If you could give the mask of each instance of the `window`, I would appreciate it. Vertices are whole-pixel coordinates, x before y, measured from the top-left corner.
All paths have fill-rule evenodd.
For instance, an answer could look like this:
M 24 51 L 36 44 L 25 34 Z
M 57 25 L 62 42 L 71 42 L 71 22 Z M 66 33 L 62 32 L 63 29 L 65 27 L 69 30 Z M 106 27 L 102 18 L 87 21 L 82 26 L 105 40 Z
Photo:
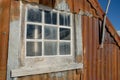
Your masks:
M 79 41 L 75 43 L 77 43 L 81 40 L 79 35 L 81 34 L 79 30 L 80 26 L 81 28 L 80 24 L 77 24 L 76 29 L 78 29 L 77 32 L 74 32 L 73 20 L 73 14 L 64 10 L 55 10 L 52 9 L 41 5 L 36 5 L 24 4 L 23 6 L 22 4 L 21 17 L 21 52 L 20 57 L 18 60 L 21 66 L 17 69 L 13 69 L 11 72 L 11 76 L 14 77 L 24 76 L 29 75 L 41 74 L 45 73 L 56 72 L 74 69 L 78 69 L 83 67 L 84 66 L 80 63 L 75 62 L 75 55 L 79 55 L 81 56 L 80 52 L 81 50 L 82 49 L 80 44 L 75 44 L 74 40 L 75 34 L 77 34 L 76 39 Z M 66 5 L 66 3 L 64 2 L 60 4 L 59 5 L 59 6 Z M 76 51 L 77 54 L 75 54 L 74 46 L 77 46 Z M 80 20 L 76 20 L 77 22 L 75 24 L 80 22 Z M 62 9 L 66 8 L 64 7 L 63 6 Z M 76 16 L 77 18 L 75 19 L 80 19 Z M 61 7 L 59 7 L 60 9 L 61 9 Z M 66 9 L 68 8 L 67 6 Z
M 33 57 L 40 56 L 38 57 L 45 56 L 59 56 L 72 55 L 73 48 L 72 47 L 73 43 L 72 34 L 73 32 L 72 27 L 72 14 L 70 13 L 64 12 L 53 10 L 54 11 L 40 9 L 38 8 L 30 8 L 28 7 L 26 11 L 26 24 L 25 28 L 26 32 L 25 31 L 26 37 L 25 35 L 26 51 L 26 57 Z

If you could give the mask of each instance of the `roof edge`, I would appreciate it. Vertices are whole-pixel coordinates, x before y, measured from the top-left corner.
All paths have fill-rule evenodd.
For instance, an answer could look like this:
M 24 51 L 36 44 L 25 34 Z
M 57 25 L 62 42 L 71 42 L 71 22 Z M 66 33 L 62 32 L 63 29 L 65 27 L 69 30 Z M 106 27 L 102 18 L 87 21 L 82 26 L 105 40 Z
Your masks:
M 107 16 L 106 23 L 107 26 L 106 26 L 113 37 L 116 41 L 120 48 L 120 37 L 112 24 L 108 18 Z M 88 0 L 90 3 L 91 1 L 91 3 L 98 12 L 99 17 L 102 21 L 104 17 L 103 16 L 105 13 L 102 8 L 99 2 L 97 1 L 99 0 Z

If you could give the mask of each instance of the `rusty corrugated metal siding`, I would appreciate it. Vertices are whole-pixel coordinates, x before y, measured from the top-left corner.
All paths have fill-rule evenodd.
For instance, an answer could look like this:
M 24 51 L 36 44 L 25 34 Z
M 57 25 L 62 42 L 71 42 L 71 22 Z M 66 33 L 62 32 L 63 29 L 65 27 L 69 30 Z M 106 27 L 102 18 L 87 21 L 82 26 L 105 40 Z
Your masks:
M 81 80 L 80 77 L 81 79 L 81 75 L 80 74 L 76 74 L 76 70 L 70 70 L 72 71 L 59 72 L 60 75 L 61 73 L 61 77 L 59 74 L 59 76 L 57 75 L 58 73 L 52 73 L 39 75 L 28 76 L 24 77 L 18 78 L 18 80 Z M 64 74 L 64 75 L 63 76 L 63 74 Z
M 6 80 L 6 74 L 7 60 L 8 47 L 8 43 L 9 29 L 9 17 L 10 13 L 9 15 L 10 9 L 10 0 L 0 0 L 0 80 Z
M 90 12 L 93 16 L 94 17 L 82 16 L 82 23 L 83 47 L 83 60 L 84 66 L 83 70 L 76 70 L 66 71 L 62 72 L 45 74 L 39 75 L 27 76 L 23 77 L 19 77 L 18 80 L 120 80 L 120 39 L 116 33 L 117 33 L 108 19 L 107 18 L 106 30 L 104 46 L 104 48 L 100 49 L 101 30 L 102 21 L 101 21 L 103 17 L 103 13 L 97 1 L 98 0 L 67 0 L 68 3 L 72 13 L 77 13 L 81 10 Z M 8 29 L 9 23 L 9 1 L 7 0 L 3 0 L 1 1 L 0 2 L 0 7 L 4 8 L 4 9 L 1 14 L 1 11 L 0 14 L 0 80 L 6 80 L 6 67 L 7 55 L 8 47 L 7 49 L 8 43 L 8 33 L 9 27 Z M 12 0 L 11 7 L 11 21 L 17 19 L 19 15 L 19 12 L 16 12 L 16 7 L 18 10 L 19 6 L 19 1 L 16 1 Z M 55 1 L 53 0 L 25 0 L 27 1 L 36 3 L 41 4 L 47 5 L 52 7 L 55 5 Z M 1 33 L 5 31 L 6 31 L 7 35 L 7 37 L 6 37 Z M 5 16 L 6 18 L 3 17 Z
M 92 17 L 92 18 L 85 16 L 82 17 L 83 23 L 83 40 L 84 50 L 83 48 L 84 54 L 84 65 L 83 72 L 81 73 L 76 73 L 76 70 L 70 71 L 66 71 L 67 75 L 60 77 L 56 76 L 57 73 L 51 73 L 54 74 L 54 77 L 51 77 L 51 74 L 36 75 L 32 76 L 28 76 L 19 78 L 19 80 L 30 80 L 28 79 L 35 80 L 67 80 L 118 80 L 120 79 L 119 75 L 120 64 L 119 66 L 120 61 L 119 59 L 120 51 L 118 46 L 116 42 L 113 37 L 112 37 L 110 32 L 106 29 L 106 33 L 105 38 L 104 48 L 102 49 L 98 46 L 100 46 L 100 42 L 101 26 L 100 20 Z M 59 73 L 63 74 L 62 72 Z M 48 77 L 45 77 L 46 76 Z
M 106 29 L 106 33 L 105 38 L 104 48 L 100 48 L 99 45 L 100 47 L 100 40 L 99 42 L 100 38 L 101 30 L 100 30 L 101 28 L 99 24 L 100 24 L 100 23 L 99 19 L 86 17 L 87 16 L 83 16 L 83 37 L 84 53 L 84 67 L 83 71 L 84 79 L 82 80 L 119 80 L 120 78 L 118 73 L 120 70 L 118 67 L 120 67 L 119 64 L 120 63 L 119 58 L 120 51 L 119 47 L 112 36 L 111 37 L 111 33 Z

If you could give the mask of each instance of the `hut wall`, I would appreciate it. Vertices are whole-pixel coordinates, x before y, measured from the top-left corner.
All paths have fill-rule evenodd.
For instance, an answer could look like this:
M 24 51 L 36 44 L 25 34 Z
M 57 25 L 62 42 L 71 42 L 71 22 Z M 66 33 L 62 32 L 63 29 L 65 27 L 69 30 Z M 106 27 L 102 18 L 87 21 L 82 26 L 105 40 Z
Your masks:
M 119 80 L 120 78 L 119 70 L 120 71 L 119 67 L 120 61 L 119 59 L 120 51 L 119 47 L 111 34 L 106 27 L 105 38 L 104 47 L 102 48 L 100 48 L 101 31 L 101 21 L 99 19 L 86 17 L 87 16 L 83 16 L 83 31 L 82 29 L 83 33 L 83 43 L 84 47 L 83 48 L 84 64 L 83 75 L 83 79 L 81 80 Z
M 120 39 L 117 35 L 113 27 L 109 21 L 107 19 L 107 24 L 105 38 L 104 47 L 102 48 L 100 48 L 101 33 L 101 22 L 97 14 L 97 17 L 96 15 L 96 11 L 94 6 L 97 4 L 95 3 L 94 2 L 96 0 L 67 0 L 71 9 L 74 13 L 78 13 L 81 10 L 89 12 L 94 16 L 90 17 L 86 15 L 82 16 L 82 25 L 83 49 L 83 60 L 84 68 L 81 70 L 73 70 L 61 72 L 36 75 L 20 77 L 16 80 L 120 80 L 120 47 L 119 43 Z M 9 59 L 7 59 L 8 43 L 9 23 L 9 2 L 10 4 L 9 0 L 4 0 L 0 1 L 0 80 L 6 80 L 6 74 L 7 60 L 8 60 L 9 63 Z M 15 7 L 12 11 L 12 6 L 16 4 L 18 7 L 19 10 L 19 1 L 14 1 L 12 0 L 11 7 L 12 12 L 11 13 L 11 21 L 16 20 L 20 21 L 19 20 L 20 17 L 19 12 L 16 11 L 16 9 Z M 102 12 L 98 10 L 98 13 L 100 16 L 101 18 L 103 14 Z M 50 3 L 48 1 L 48 3 L 43 0 L 41 0 L 41 3 L 48 4 Z M 40 3 L 40 2 L 36 0 L 31 0 L 31 2 L 35 2 Z M 17 29 L 16 26 L 14 26 L 12 27 L 16 30 Z M 93 4 L 91 4 L 89 3 L 93 1 Z M 73 1 L 77 1 L 78 2 L 73 2 Z M 17 48 L 19 47 L 16 44 Z M 96 7 L 98 9 L 99 9 L 97 6 Z M 18 23 L 14 24 L 17 25 L 17 24 Z M 53 1 L 55 0 L 51 0 Z M 13 11 L 13 15 L 12 13 Z M 5 15 L 5 19 L 4 17 Z M 15 4 L 12 4 L 13 3 Z M 19 35 L 19 32 L 18 33 Z
M 75 70 L 60 72 L 56 73 L 52 73 L 39 75 L 27 76 L 23 77 L 19 77 L 18 80 L 119 80 L 120 78 L 120 71 L 119 73 L 120 65 L 120 51 L 119 47 L 114 38 L 111 34 L 107 28 L 106 29 L 105 38 L 104 47 L 102 48 L 100 48 L 101 30 L 102 29 L 101 26 L 102 24 L 100 20 L 96 18 L 92 17 L 84 16 L 82 16 L 82 22 L 83 44 L 83 60 L 84 66 L 83 70 Z
M 21 58 L 21 50 L 20 52 L 21 45 L 20 45 L 23 40 L 21 40 L 21 37 L 24 35 L 21 35 L 21 32 L 24 31 L 21 27 L 24 27 L 24 25 L 25 24 L 20 24 L 23 22 L 24 23 L 24 19 L 23 21 L 21 21 L 21 17 L 23 17 L 20 11 L 23 11 L 23 16 L 24 14 L 24 8 L 21 8 L 21 3 L 20 1 L 16 1 L 12 0 L 11 2 L 11 6 L 10 11 L 11 11 L 10 16 L 10 27 L 9 48 L 8 60 L 7 69 L 7 80 L 15 80 L 13 79 L 18 80 L 81 80 L 81 76 L 82 72 L 81 70 L 72 70 L 60 72 L 52 73 L 50 73 L 38 75 L 25 76 L 21 77 L 11 77 L 11 73 L 10 71 L 14 69 L 18 69 L 19 67 L 23 66 L 24 63 L 22 63 Z M 82 58 L 82 52 L 77 54 L 79 55 L 76 58 L 76 60 L 78 63 L 83 61 Z M 24 1 L 23 0 L 23 4 L 28 4 L 30 3 L 35 4 L 33 3 L 38 4 L 38 2 Z M 46 2 L 45 4 L 43 0 L 40 4 L 42 4 L 46 5 Z M 83 35 L 80 35 L 81 39 L 82 38 L 81 36 Z M 77 49 L 81 49 L 83 48 L 79 48 Z M 81 43 L 83 42 L 81 42 L 80 45 L 82 45 Z M 59 2 L 61 0 L 57 1 Z M 82 50 L 77 50 L 80 51 Z M 50 7 L 52 7 L 51 5 Z M 78 19 L 77 21 L 79 21 Z M 80 26 L 79 24 L 78 26 Z M 80 29 L 79 27 L 78 29 Z M 77 15 L 76 16 L 77 18 Z

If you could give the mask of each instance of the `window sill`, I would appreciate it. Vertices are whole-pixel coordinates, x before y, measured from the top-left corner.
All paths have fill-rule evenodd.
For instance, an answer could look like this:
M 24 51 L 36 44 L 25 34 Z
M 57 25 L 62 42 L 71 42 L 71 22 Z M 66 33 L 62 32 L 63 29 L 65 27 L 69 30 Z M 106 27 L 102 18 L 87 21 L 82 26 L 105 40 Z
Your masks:
M 79 69 L 83 68 L 83 64 L 81 63 L 73 63 L 71 64 L 66 64 L 57 66 L 45 67 L 24 67 L 17 69 L 12 70 L 11 73 L 11 77 L 17 77 L 31 75 L 41 74 L 55 72 L 63 71 L 68 70 Z

